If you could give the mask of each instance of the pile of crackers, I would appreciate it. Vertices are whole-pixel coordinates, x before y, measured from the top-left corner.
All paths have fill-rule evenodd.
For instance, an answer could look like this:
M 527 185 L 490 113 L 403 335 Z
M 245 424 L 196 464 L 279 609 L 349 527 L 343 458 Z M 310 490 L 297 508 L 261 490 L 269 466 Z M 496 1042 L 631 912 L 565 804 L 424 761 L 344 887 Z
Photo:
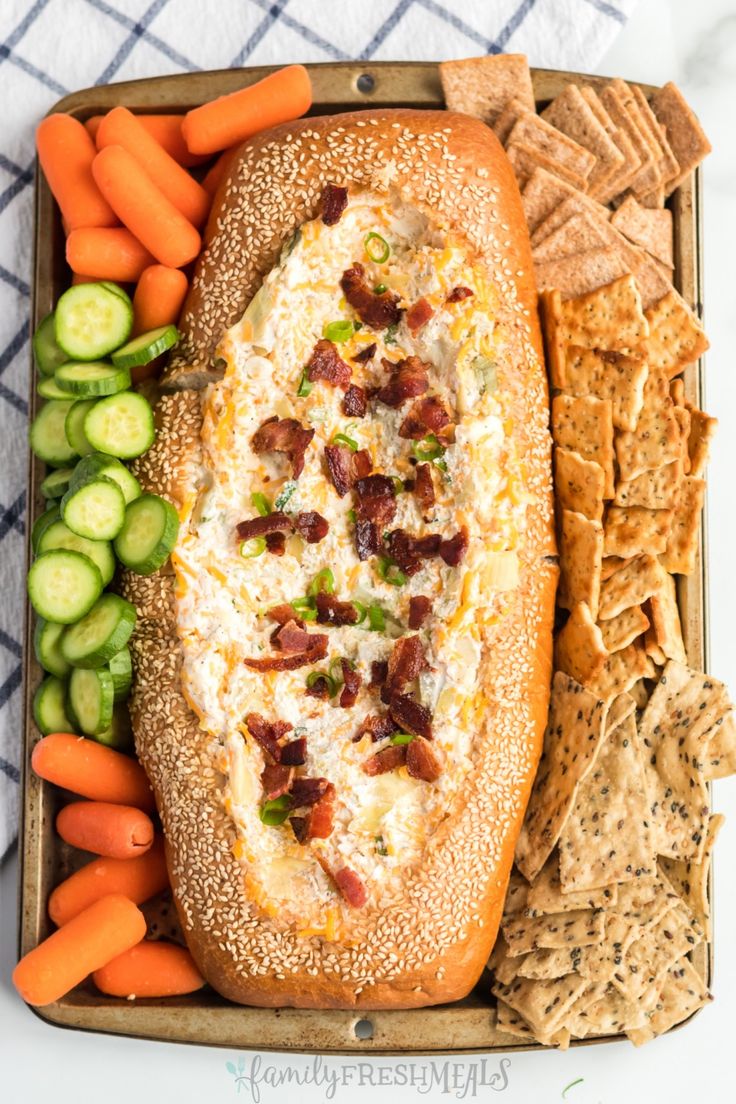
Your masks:
M 550 710 L 540 764 L 519 840 L 499 936 L 490 961 L 500 1031 L 529 1040 L 566 1048 L 573 1039 L 624 1033 L 638 1046 L 686 1019 L 710 999 L 692 954 L 711 938 L 708 881 L 713 846 L 723 818 L 709 812 L 708 782 L 736 772 L 736 722 L 725 685 L 688 666 L 677 597 L 677 578 L 697 570 L 705 469 L 716 420 L 687 400 L 681 373 L 709 347 L 701 324 L 673 286 L 672 216 L 664 201 L 711 148 L 677 88 L 668 84 L 648 102 L 641 91 L 615 79 L 601 88 L 570 84 L 538 117 L 526 59 L 514 55 L 441 65 L 448 107 L 481 116 L 496 130 L 518 177 L 532 242 L 549 373 L 560 574 Z

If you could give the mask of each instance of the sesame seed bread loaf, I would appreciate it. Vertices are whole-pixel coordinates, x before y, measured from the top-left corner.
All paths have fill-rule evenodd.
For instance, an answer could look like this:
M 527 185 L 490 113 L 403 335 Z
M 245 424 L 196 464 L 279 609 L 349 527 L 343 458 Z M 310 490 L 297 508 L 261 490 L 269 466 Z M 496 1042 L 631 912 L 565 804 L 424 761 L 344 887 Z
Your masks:
M 143 488 L 166 496 L 180 510 L 181 530 L 171 563 L 150 578 L 126 574 L 122 587 L 140 614 L 132 643 L 135 673 L 131 707 L 137 750 L 154 788 L 163 823 L 172 886 L 184 933 L 200 970 L 217 991 L 236 1002 L 263 1006 L 407 1008 L 461 999 L 474 987 L 495 940 L 517 837 L 539 757 L 549 698 L 553 607 L 557 576 L 552 512 L 547 393 L 527 232 L 512 171 L 493 133 L 477 120 L 446 112 L 395 110 L 306 119 L 258 136 L 243 147 L 220 187 L 181 325 L 183 336 L 156 409 L 157 440 L 136 468 Z M 357 560 L 346 515 L 352 500 L 337 495 L 324 473 L 321 442 L 344 393 L 324 382 L 312 383 L 311 397 L 296 398 L 299 357 L 347 307 L 329 283 L 330 264 L 343 262 L 372 219 L 394 251 L 380 277 L 408 303 L 424 287 L 435 311 L 424 341 L 402 325 L 374 333 L 361 324 L 339 350 L 358 381 L 369 383 L 382 370 L 356 358 L 374 338 L 386 354 L 384 368 L 408 351 L 428 361 L 429 385 L 451 411 L 453 427 L 436 445 L 431 467 L 438 506 L 420 518 L 409 479 L 393 507 L 402 525 L 460 527 L 467 537 L 463 561 L 436 558 L 408 568 L 398 588 L 376 578 L 376 559 Z M 355 707 L 305 694 L 306 670 L 248 672 L 247 657 L 276 648 L 269 608 L 309 592 L 301 575 L 327 565 L 338 599 L 360 595 L 385 609 L 384 631 L 305 624 L 329 636 L 329 656 L 346 656 L 364 678 Z M 407 601 L 430 590 L 431 616 L 418 631 L 426 661 L 412 693 L 415 706 L 430 700 L 433 731 L 405 737 L 433 748 L 443 767 L 434 781 L 408 770 L 409 756 L 389 775 L 361 770 L 379 745 L 352 735 L 365 715 L 384 711 L 379 688 L 368 687 L 372 659 L 390 659 L 399 642 L 407 640 Z M 307 775 L 333 775 L 336 819 L 330 837 L 299 837 L 296 823 L 263 820 L 267 756 L 241 717 L 254 711 L 306 735 Z M 253 514 L 249 495 L 272 490 L 329 519 L 329 535 L 314 543 L 289 536 L 285 554 L 238 561 L 233 526 Z M 374 413 L 349 424 L 378 470 L 399 475 L 413 445 L 396 426 L 412 404 L 382 405 L 379 390 Z M 315 425 L 303 473 L 283 482 L 285 459 L 253 458 L 249 442 L 266 414 Z M 462 365 L 476 333 L 493 344 L 493 357 L 474 355 L 470 364 L 485 368 L 484 386 L 466 392 Z M 323 227 L 319 217 L 322 192 L 328 184 L 347 187 L 347 208 L 336 226 Z M 449 274 L 464 274 L 463 306 L 443 294 Z M 324 294 L 334 312 L 309 321 L 315 297 Z M 283 298 L 294 309 L 286 322 L 277 311 Z

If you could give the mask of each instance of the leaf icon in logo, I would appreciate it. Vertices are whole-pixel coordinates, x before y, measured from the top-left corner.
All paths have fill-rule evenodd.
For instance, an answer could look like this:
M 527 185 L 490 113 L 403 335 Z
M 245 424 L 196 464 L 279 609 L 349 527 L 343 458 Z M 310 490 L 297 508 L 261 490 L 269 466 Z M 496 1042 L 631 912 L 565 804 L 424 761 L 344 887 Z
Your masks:
M 237 1070 L 235 1066 L 231 1061 L 226 1061 L 226 1068 L 231 1075 L 237 1076 Z

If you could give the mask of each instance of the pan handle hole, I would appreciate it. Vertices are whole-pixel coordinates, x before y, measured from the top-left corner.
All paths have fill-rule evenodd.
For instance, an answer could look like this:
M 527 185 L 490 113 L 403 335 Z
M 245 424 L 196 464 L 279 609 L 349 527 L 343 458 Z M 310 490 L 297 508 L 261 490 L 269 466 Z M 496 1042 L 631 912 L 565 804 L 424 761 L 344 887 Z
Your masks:
M 357 1039 L 362 1040 L 368 1040 L 373 1038 L 374 1030 L 373 1023 L 367 1019 L 361 1019 L 354 1024 L 354 1033 Z
M 363 73 L 358 76 L 356 83 L 356 87 L 358 91 L 364 94 L 369 94 L 375 89 L 375 79 L 373 75 L 369 73 Z

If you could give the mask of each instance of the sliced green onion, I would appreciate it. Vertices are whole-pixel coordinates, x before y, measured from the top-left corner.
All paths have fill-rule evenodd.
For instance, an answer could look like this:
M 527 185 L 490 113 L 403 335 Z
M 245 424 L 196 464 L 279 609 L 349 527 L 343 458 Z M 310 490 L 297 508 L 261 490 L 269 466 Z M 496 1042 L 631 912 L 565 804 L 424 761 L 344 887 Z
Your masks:
M 349 340 L 355 332 L 356 328 L 355 324 L 349 320 L 338 320 L 325 324 L 323 331 L 323 337 L 335 343 L 343 343 Z
M 256 509 L 260 516 L 268 516 L 271 512 L 271 506 L 265 495 L 259 492 L 251 494 L 251 502 L 254 508 Z
M 336 686 L 341 686 L 344 682 L 341 659 L 339 658 L 334 658 L 329 665 L 329 674 Z
M 377 560 L 376 569 L 378 574 L 381 579 L 390 585 L 398 587 L 405 585 L 408 581 L 408 577 L 398 566 L 394 560 L 386 556 L 382 556 Z
M 335 590 L 335 582 L 333 573 L 330 568 L 324 568 L 314 578 L 308 589 L 308 595 L 314 597 L 321 592 L 333 594 Z
M 376 232 L 369 232 L 364 239 L 364 244 L 365 250 L 369 258 L 375 263 L 382 264 L 386 262 L 390 256 L 391 250 L 389 244 L 381 235 Z
M 407 745 L 414 739 L 414 735 L 401 732 L 394 732 L 390 738 L 390 744 L 400 746 Z
M 255 558 L 263 554 L 267 546 L 266 537 L 254 537 L 241 542 L 239 551 L 242 558 Z
M 389 853 L 382 835 L 377 835 L 374 839 L 376 853 L 382 856 L 388 856 Z
M 358 619 L 355 623 L 357 625 L 363 624 L 368 615 L 368 608 L 362 603 L 354 599 L 351 603 L 357 611 L 359 616 Z
M 444 459 L 445 449 L 435 434 L 430 434 L 420 441 L 414 441 L 412 445 L 412 451 L 413 455 L 418 461 L 431 462 L 439 469 L 444 472 L 447 472 L 447 464 Z
M 340 444 L 345 445 L 351 449 L 351 451 L 356 452 L 359 447 L 358 442 L 354 439 L 342 433 L 338 433 L 333 436 L 331 443 L 333 444 Z
M 383 293 L 388 290 L 386 284 L 381 283 L 376 285 L 373 289 L 374 294 L 379 295 Z
M 398 324 L 391 324 L 386 329 L 384 336 L 384 342 L 387 346 L 396 344 L 396 335 L 398 327 Z
M 405 490 L 404 481 L 400 477 L 391 475 L 393 476 L 388 476 L 393 482 L 396 494 L 402 494 Z
M 274 505 L 276 510 L 279 511 L 283 510 L 290 500 L 297 489 L 297 483 L 294 481 L 288 481 L 284 486 L 275 501 Z
M 370 605 L 368 611 L 369 631 L 385 631 L 385 617 L 383 609 L 377 605 Z
M 347 517 L 349 521 L 354 525 L 356 521 L 356 512 L 353 508 L 347 512 Z
M 287 793 L 277 798 L 264 802 L 259 813 L 260 819 L 263 823 L 269 826 L 277 826 L 282 824 L 287 818 L 291 808 L 291 798 Z
M 307 677 L 306 684 L 309 689 L 312 689 L 318 682 L 323 681 L 327 684 L 329 696 L 334 697 L 338 690 L 340 685 L 330 673 L 323 671 L 311 671 Z
M 302 374 L 297 391 L 297 397 L 307 397 L 311 392 L 313 384 L 309 379 L 305 370 Z
M 314 598 L 310 597 L 304 597 L 295 599 L 289 603 L 299 618 L 305 621 L 316 621 L 317 615 L 317 610 L 315 606 Z

